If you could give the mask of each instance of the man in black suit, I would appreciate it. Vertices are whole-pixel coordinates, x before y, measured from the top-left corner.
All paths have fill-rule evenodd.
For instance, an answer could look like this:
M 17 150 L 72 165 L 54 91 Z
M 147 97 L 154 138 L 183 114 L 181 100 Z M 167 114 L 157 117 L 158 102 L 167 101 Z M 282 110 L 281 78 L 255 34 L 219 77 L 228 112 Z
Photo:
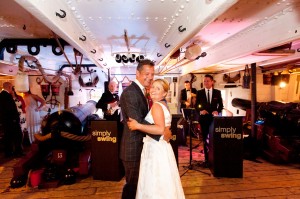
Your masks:
M 213 116 L 217 116 L 221 112 L 223 108 L 223 104 L 221 95 L 221 91 L 213 88 L 213 85 L 214 81 L 212 76 L 210 75 L 205 75 L 204 80 L 204 88 L 198 91 L 196 97 L 196 107 L 197 113 L 199 113 L 200 114 L 199 121 L 202 131 L 203 145 L 204 153 L 205 157 L 204 166 L 208 167 L 208 145 L 207 140 L 209 132 L 209 127 L 213 120 Z
M 193 99 L 197 97 L 196 96 L 197 91 L 195 88 L 191 88 L 191 84 L 190 81 L 186 80 L 184 83 L 184 86 L 185 88 L 181 90 L 180 101 L 180 112 L 182 112 L 182 108 L 194 108 Z M 186 143 L 186 136 L 188 135 L 189 129 L 189 125 L 186 120 L 181 120 L 181 124 L 182 124 L 184 128 L 182 133 L 182 137 L 180 134 L 179 144 L 184 146 L 188 145 Z
M 125 169 L 125 173 L 126 183 L 123 188 L 122 199 L 134 199 L 136 194 L 139 172 L 140 158 L 143 145 L 143 138 L 145 137 L 145 133 L 138 131 L 130 131 L 130 130 L 127 124 L 128 117 L 135 119 L 139 123 L 147 124 L 144 118 L 147 114 L 149 110 L 148 107 L 148 103 L 146 97 L 146 88 L 144 87 L 149 87 L 152 83 L 154 76 L 154 63 L 149 60 L 143 60 L 138 63 L 136 74 L 136 78 L 123 92 L 121 96 L 120 103 L 123 120 L 124 128 L 122 136 L 121 145 L 120 157 L 122 160 Z M 168 141 L 171 137 L 171 133 L 169 128 L 166 128 L 164 137 Z M 157 141 L 159 141 L 160 135 L 148 135 Z
M 4 148 L 5 156 L 7 157 L 16 156 L 20 156 L 23 154 L 22 143 L 22 133 L 20 123 L 20 119 L 15 102 L 12 97 L 10 93 L 12 92 L 12 84 L 8 82 L 4 82 L 3 85 L 3 89 L 1 93 L 0 94 L 0 124 L 2 128 L 2 130 L 4 134 Z
M 195 97 L 197 92 L 198 91 L 194 88 L 191 88 L 191 83 L 189 81 L 185 81 L 184 85 L 185 87 L 185 88 L 181 90 L 180 101 L 181 105 L 180 106 L 180 112 L 182 108 L 192 108 L 193 106 L 192 101 L 192 97 Z
M 96 108 L 101 108 L 104 114 L 104 118 L 109 121 L 120 121 L 120 115 L 119 100 L 119 96 L 115 93 L 117 90 L 117 83 L 114 81 L 110 81 L 108 85 L 108 90 L 103 93 L 100 99 L 96 105 Z

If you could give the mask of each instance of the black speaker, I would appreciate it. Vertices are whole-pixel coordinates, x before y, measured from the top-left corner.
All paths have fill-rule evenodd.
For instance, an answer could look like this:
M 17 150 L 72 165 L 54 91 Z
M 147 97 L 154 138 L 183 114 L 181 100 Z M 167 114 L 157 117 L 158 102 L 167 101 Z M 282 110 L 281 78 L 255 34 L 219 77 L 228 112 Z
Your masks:
M 242 122 L 242 117 L 214 117 L 213 121 L 210 127 L 209 138 L 209 161 L 210 169 L 212 173 L 215 177 L 224 177 L 243 178 L 243 145 Z
M 178 138 L 178 133 L 177 128 L 178 122 L 182 116 L 181 114 L 172 114 L 171 130 L 173 137 L 171 141 L 170 142 L 171 145 L 173 149 L 177 164 L 178 166 L 178 141 L 177 136 Z
M 91 121 L 91 130 L 92 142 L 91 140 L 92 146 L 91 150 L 92 168 L 92 173 L 93 179 L 98 180 L 118 181 L 122 179 L 124 175 L 124 170 L 122 162 L 119 157 L 121 132 L 118 132 L 117 123 L 116 121 L 111 121 L 100 120 L 96 121 Z

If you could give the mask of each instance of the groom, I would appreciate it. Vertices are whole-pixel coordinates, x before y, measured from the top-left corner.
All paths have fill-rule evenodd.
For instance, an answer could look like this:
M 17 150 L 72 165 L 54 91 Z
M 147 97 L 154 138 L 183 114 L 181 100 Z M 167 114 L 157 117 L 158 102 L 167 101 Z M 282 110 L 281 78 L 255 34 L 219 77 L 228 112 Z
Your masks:
M 134 199 L 136 194 L 139 173 L 140 159 L 141 153 L 143 146 L 143 138 L 146 134 L 140 131 L 130 131 L 127 124 L 127 120 L 129 117 L 135 119 L 137 122 L 147 124 L 147 123 L 144 119 L 148 112 L 148 104 L 147 100 L 145 96 L 145 87 L 149 87 L 153 81 L 154 75 L 154 63 L 149 60 L 143 60 L 138 63 L 136 74 L 136 78 L 123 92 L 121 96 L 120 103 L 123 118 L 124 128 L 121 142 L 120 157 L 123 163 L 125 169 L 125 173 L 126 183 L 123 188 L 122 199 Z M 166 128 L 164 137 L 167 141 L 171 137 L 171 133 L 169 129 L 170 128 Z M 149 135 L 155 140 L 159 141 L 160 135 Z

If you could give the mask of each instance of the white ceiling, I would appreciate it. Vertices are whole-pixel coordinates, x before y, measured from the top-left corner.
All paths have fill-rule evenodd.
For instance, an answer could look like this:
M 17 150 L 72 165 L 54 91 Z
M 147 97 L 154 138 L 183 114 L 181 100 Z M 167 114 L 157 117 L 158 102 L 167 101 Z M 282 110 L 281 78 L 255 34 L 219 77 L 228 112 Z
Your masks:
M 130 71 L 137 64 L 124 64 L 115 62 L 115 54 L 128 54 L 132 53 L 145 55 L 149 59 L 156 61 L 157 72 L 172 67 L 169 73 L 176 74 L 184 74 L 192 72 L 209 73 L 225 72 L 231 70 L 240 70 L 246 64 L 255 63 L 266 66 L 292 60 L 297 60 L 299 56 L 298 52 L 300 35 L 300 0 L 203 0 L 199 1 L 193 0 L 80 0 L 0 0 L 0 39 L 19 38 L 53 38 L 57 35 L 72 45 L 64 49 L 71 63 L 75 65 L 75 59 L 73 51 L 73 47 L 80 51 L 84 56 L 84 63 L 93 63 L 106 72 L 109 67 L 112 72 L 122 70 L 126 72 Z M 37 57 L 45 68 L 51 68 L 57 71 L 61 65 L 68 63 L 64 56 L 56 56 L 52 54 L 50 47 L 42 47 L 41 52 Z M 186 47 L 193 43 L 199 44 L 208 55 L 184 65 L 188 60 L 179 61 L 184 58 Z M 296 51 L 291 54 L 280 54 L 268 53 L 263 56 L 257 53 L 292 41 L 292 48 Z M 5 61 L 18 62 L 15 58 L 23 54 L 28 54 L 25 46 L 18 48 L 17 56 L 5 53 Z M 174 60 L 168 57 L 181 48 L 180 58 Z M 57 17 L 56 13 L 62 14 L 67 13 L 64 18 Z M 179 32 L 179 26 L 187 31 Z M 79 39 L 86 37 L 85 42 Z M 124 38 L 125 32 L 128 40 Z

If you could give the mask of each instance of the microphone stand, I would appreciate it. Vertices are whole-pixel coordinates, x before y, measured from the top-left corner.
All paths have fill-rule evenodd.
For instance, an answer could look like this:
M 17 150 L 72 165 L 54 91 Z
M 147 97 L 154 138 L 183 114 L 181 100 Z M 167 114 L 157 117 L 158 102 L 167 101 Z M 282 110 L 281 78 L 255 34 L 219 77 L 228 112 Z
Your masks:
M 191 126 L 191 131 L 193 134 L 194 135 L 198 138 L 199 141 L 197 145 L 196 143 L 196 145 L 192 147 L 194 149 L 198 147 L 199 147 L 202 142 L 200 139 L 200 135 L 201 131 L 200 128 L 198 131 L 200 132 L 195 132 L 197 131 L 195 126 L 193 126 L 192 128 Z
M 186 121 L 187 120 L 189 128 L 188 127 L 189 134 L 190 138 L 189 136 L 190 146 L 190 154 L 189 165 L 187 166 L 183 166 L 186 170 L 180 177 L 184 176 L 189 170 L 192 170 L 200 172 L 206 174 L 210 176 L 212 174 L 202 171 L 198 170 L 194 168 L 196 166 L 192 164 L 192 151 L 193 149 L 192 144 L 191 127 L 191 121 L 193 117 L 194 119 L 193 111 L 195 110 L 192 110 L 191 113 L 190 117 L 185 117 Z

